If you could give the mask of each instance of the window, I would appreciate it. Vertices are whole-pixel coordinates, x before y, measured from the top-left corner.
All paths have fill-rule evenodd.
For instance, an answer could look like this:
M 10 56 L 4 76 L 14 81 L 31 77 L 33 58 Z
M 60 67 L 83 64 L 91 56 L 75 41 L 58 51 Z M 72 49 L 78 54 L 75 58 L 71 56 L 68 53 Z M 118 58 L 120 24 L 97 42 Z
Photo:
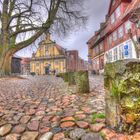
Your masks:
M 108 61 L 111 62 L 112 60 L 112 49 L 108 54 Z
M 116 10 L 116 19 L 120 17 L 121 15 L 121 7 L 119 6 Z
M 131 25 L 130 21 L 127 21 L 125 24 L 125 33 L 128 33 L 129 29 L 131 29 Z
M 103 45 L 103 43 L 100 43 L 100 52 L 102 52 L 104 50 Z
M 111 23 L 112 25 L 115 21 L 115 16 L 114 12 L 111 16 Z
M 45 51 L 47 57 L 49 55 L 48 50 L 48 46 L 45 46 Z
M 116 41 L 117 39 L 117 34 L 116 30 L 113 34 L 113 41 Z
M 119 47 L 119 60 L 123 59 L 124 58 L 123 53 L 123 45 L 122 45 L 120 46 Z
M 118 36 L 119 38 L 123 37 L 124 33 L 123 32 L 123 26 L 121 26 L 118 30 Z
M 114 48 L 114 61 L 118 60 L 118 49 L 116 48 Z
M 95 51 L 96 54 L 100 53 L 99 52 L 98 46 L 96 46 Z
M 109 37 L 109 44 L 112 44 L 112 33 Z

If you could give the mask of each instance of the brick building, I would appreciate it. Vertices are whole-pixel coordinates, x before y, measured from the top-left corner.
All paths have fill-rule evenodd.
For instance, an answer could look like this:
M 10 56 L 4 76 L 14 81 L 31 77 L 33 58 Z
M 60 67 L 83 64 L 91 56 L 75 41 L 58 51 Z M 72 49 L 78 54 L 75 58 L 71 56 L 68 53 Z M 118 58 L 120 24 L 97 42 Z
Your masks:
M 81 70 L 87 70 L 87 65 L 86 61 L 80 58 L 79 55 L 78 51 L 76 50 L 69 50 L 67 51 L 66 52 L 66 66 L 67 72 L 73 72 Z
M 79 57 L 78 64 L 78 69 L 79 71 L 84 70 L 82 71 L 87 70 L 88 70 L 88 65 L 87 61 L 86 61 L 83 59 Z
M 94 70 L 98 72 L 103 72 L 105 62 L 106 63 L 113 62 L 119 60 L 126 59 L 130 59 L 137 58 L 136 47 L 137 39 L 138 37 L 140 32 L 136 27 L 134 23 L 130 21 L 131 11 L 133 9 L 139 4 L 140 4 L 140 0 L 111 0 L 110 3 L 109 9 L 107 14 L 105 23 L 102 23 L 99 30 L 95 32 L 95 35 L 87 42 L 89 51 L 89 60 L 92 60 L 92 70 Z
M 67 58 L 66 63 L 66 68 L 68 72 L 73 72 L 78 70 L 78 63 L 79 55 L 77 50 L 70 50 L 66 52 L 66 54 L 67 52 L 66 57 L 67 55 L 66 60 Z

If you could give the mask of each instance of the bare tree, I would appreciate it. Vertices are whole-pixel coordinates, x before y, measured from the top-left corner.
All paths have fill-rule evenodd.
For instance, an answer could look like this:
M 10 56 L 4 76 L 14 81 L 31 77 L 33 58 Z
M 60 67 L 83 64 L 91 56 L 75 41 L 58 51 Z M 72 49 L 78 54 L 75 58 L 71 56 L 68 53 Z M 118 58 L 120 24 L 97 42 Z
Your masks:
M 11 59 L 13 54 L 18 51 L 30 45 L 38 39 L 44 33 L 48 32 L 50 29 L 54 31 L 66 33 L 74 26 L 77 25 L 81 25 L 86 18 L 85 17 L 81 11 L 82 9 L 82 4 L 83 0 L 0 0 L 0 24 L 1 28 L 0 33 L 0 73 L 3 74 L 10 74 L 11 70 Z

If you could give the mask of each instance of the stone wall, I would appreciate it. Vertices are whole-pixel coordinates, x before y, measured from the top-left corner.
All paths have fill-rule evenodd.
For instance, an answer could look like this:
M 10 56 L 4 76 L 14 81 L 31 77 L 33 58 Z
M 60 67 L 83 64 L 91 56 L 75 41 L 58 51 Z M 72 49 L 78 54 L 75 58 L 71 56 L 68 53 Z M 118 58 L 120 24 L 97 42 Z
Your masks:
M 140 61 L 138 60 L 125 60 L 123 61 L 119 61 L 112 63 L 106 64 L 105 69 L 105 75 L 104 73 L 105 78 L 104 78 L 106 94 L 106 122 L 108 126 L 120 132 L 125 132 L 132 133 L 138 131 L 140 131 Z

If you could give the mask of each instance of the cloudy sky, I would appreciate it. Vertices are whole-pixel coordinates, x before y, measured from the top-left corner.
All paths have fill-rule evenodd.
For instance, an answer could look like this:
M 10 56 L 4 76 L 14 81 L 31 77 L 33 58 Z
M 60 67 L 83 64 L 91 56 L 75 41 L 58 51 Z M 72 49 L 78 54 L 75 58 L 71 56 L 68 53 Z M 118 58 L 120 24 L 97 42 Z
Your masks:
M 86 42 L 93 36 L 95 31 L 99 29 L 100 23 L 104 21 L 105 20 L 105 16 L 107 13 L 109 5 L 109 1 L 111 0 L 86 0 L 85 7 L 87 15 L 88 13 L 89 19 L 87 23 L 86 27 L 78 31 L 74 31 L 65 38 L 59 38 L 59 37 L 54 35 L 52 36 L 52 40 L 55 40 L 57 44 L 61 45 L 61 46 L 70 50 L 73 49 L 79 50 L 79 54 L 82 58 L 87 60 L 88 51 Z M 25 49 L 21 51 L 16 54 L 23 57 L 31 57 L 31 55 L 33 51 L 33 49 L 30 49 L 30 52 L 29 49 Z

